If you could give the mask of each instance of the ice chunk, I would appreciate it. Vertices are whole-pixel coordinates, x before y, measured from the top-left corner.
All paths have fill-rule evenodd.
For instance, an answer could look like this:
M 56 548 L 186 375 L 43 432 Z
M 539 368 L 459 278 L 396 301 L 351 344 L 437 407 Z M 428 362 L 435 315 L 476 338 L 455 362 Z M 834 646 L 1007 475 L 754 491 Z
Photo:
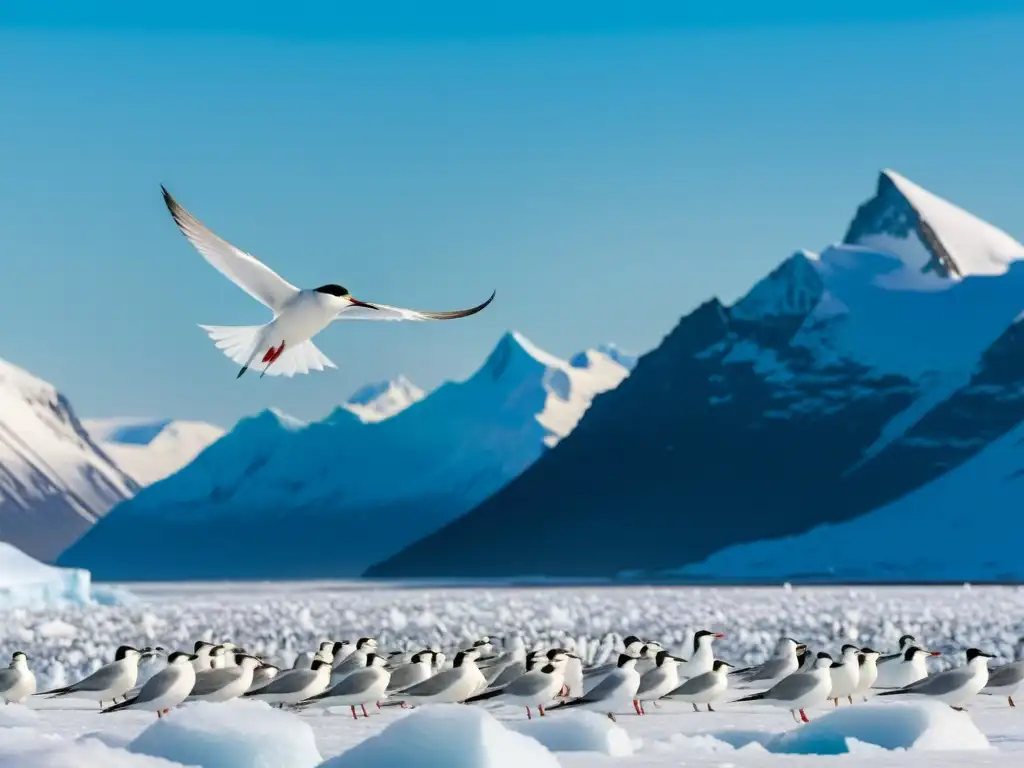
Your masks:
M 889 750 L 956 751 L 989 749 L 989 742 L 966 713 L 955 712 L 947 706 L 934 702 L 922 702 L 910 704 L 867 705 L 836 710 L 802 727 L 778 734 L 730 731 L 711 734 L 716 738 L 738 747 L 757 741 L 771 753 L 817 755 L 833 755 L 849 753 L 856 744 L 867 744 Z
M 121 749 L 112 748 L 96 739 L 88 738 L 72 741 L 31 728 L 0 728 L 0 768 L 99 768 L 182 768 L 180 764 L 157 758 L 132 754 Z
M 7 542 L 0 541 L 0 609 L 27 606 L 37 608 L 69 603 L 84 605 L 94 603 L 91 592 L 91 575 L 89 571 L 75 568 L 59 568 L 41 563 Z M 130 594 L 123 590 L 103 592 L 104 603 L 109 605 L 118 604 L 130 598 Z
M 524 768 L 559 768 L 560 764 L 555 756 L 539 742 L 505 727 L 485 710 L 458 705 L 428 705 L 416 709 L 409 715 L 391 724 L 381 732 L 340 755 L 324 763 L 321 768 Z
M 313 768 L 322 762 L 311 727 L 296 715 L 274 709 L 262 702 L 232 701 L 215 704 L 200 702 L 183 707 L 152 724 L 127 746 L 130 752 L 165 758 L 185 765 L 203 768 Z
M 612 722 L 606 717 L 592 712 L 580 712 L 539 719 L 517 721 L 510 726 L 518 732 L 533 738 L 552 751 L 557 752 L 578 751 L 599 753 L 615 757 L 629 756 L 633 754 L 632 742 L 624 729 Z

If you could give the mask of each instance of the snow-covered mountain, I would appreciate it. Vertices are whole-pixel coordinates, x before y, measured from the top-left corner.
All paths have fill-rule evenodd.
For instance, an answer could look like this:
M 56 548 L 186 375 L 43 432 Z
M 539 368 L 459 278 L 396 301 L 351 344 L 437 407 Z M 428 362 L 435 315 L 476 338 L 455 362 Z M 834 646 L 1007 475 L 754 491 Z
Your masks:
M 125 418 L 83 419 L 83 426 L 108 456 L 112 458 L 119 468 L 130 476 L 141 486 L 148 485 L 172 474 L 187 464 L 201 451 L 224 434 L 223 428 L 204 422 L 163 419 Z
M 8 542 L 32 557 L 46 561 L 51 560 L 117 503 L 131 496 L 137 489 L 137 484 L 120 470 L 80 423 L 67 399 L 52 386 L 8 362 L 0 360 L 0 540 Z
M 727 550 L 743 543 L 798 535 L 825 524 L 833 554 L 816 551 L 806 567 L 820 574 L 831 556 L 849 573 L 875 569 L 867 539 L 835 537 L 838 531 L 865 531 L 870 510 L 887 521 L 874 529 L 875 541 L 886 539 L 923 505 L 931 505 L 938 521 L 971 515 L 965 497 L 972 457 L 1002 456 L 999 440 L 1024 420 L 1024 335 L 1017 321 L 1024 307 L 1024 244 L 888 169 L 880 174 L 875 196 L 859 208 L 843 241 L 819 254 L 797 251 L 730 308 L 713 298 L 685 317 L 619 388 L 597 399 L 574 432 L 529 469 L 469 513 L 367 571 L 370 576 L 606 576 L 629 572 L 665 572 L 708 560 L 699 571 L 719 579 L 743 578 L 761 567 L 740 560 L 764 557 L 767 574 L 787 551 L 805 553 L 826 534 L 803 536 L 795 542 Z M 558 520 L 559 530 L 587 530 L 586 547 L 566 547 L 561 536 L 537 536 L 527 526 L 503 527 L 502 546 L 481 559 L 471 543 L 487 539 L 503 519 L 527 512 L 533 518 Z M 934 568 L 922 549 L 914 579 L 947 578 L 950 569 Z M 1004 548 L 988 563 L 979 552 L 975 564 L 993 574 L 1011 568 Z M 974 521 L 941 531 L 951 543 Z M 899 544 L 894 539 L 881 548 L 890 563 Z M 792 560 L 786 570 L 795 575 L 805 566 Z M 897 578 L 893 570 L 879 570 L 874 578 Z
M 354 414 L 363 422 L 375 422 L 389 418 L 425 397 L 425 392 L 401 374 L 394 379 L 364 386 L 352 395 L 342 407 Z
M 572 430 L 596 394 L 617 386 L 629 372 L 602 352 L 587 351 L 571 365 L 543 351 L 517 333 L 507 333 L 474 376 L 461 383 L 448 383 L 387 419 L 366 420 L 364 411 L 348 401 L 322 421 L 307 424 L 270 410 L 244 420 L 175 475 L 146 488 L 130 501 L 120 505 L 60 558 L 60 563 L 89 568 L 98 579 L 327 577 L 357 575 L 368 566 L 458 516 L 514 478 Z M 407 383 L 402 387 L 388 386 L 383 392 L 393 404 L 396 388 L 407 401 L 416 390 Z M 137 543 L 151 537 L 155 525 L 160 527 L 161 547 L 139 547 Z M 372 395 L 363 406 L 376 410 Z

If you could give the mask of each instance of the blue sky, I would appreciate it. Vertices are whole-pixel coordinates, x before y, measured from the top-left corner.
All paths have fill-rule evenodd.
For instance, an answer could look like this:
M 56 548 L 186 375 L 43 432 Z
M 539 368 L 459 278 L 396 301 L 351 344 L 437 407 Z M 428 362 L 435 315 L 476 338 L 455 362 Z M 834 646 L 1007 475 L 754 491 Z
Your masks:
M 1024 154 L 1020 150 L 1023 14 L 1012 2 L 520 3 L 485 12 L 474 3 L 389 3 L 387 16 L 366 5 L 291 1 L 276 17 L 257 4 L 183 0 L 172 7 L 116 0 L 94 3 L 14 0 L 0 10 L 0 252 L 0 355 L 59 386 L 82 416 L 145 415 L 204 419 L 225 425 L 271 404 L 304 418 L 322 416 L 360 385 L 403 372 L 425 388 L 472 374 L 504 331 L 512 327 L 562 357 L 606 340 L 641 353 L 655 346 L 683 314 L 714 293 L 729 301 L 797 247 L 817 249 L 841 237 L 858 204 L 872 193 L 878 169 L 888 166 L 1024 239 Z M 159 197 L 160 182 L 211 227 L 300 285 L 340 282 L 361 298 L 429 309 L 466 307 L 498 289 L 496 303 L 476 317 L 447 324 L 351 323 L 329 329 L 316 342 L 340 370 L 293 379 L 234 378 L 236 370 L 195 325 L 262 323 L 265 310 L 207 265 L 176 230 Z

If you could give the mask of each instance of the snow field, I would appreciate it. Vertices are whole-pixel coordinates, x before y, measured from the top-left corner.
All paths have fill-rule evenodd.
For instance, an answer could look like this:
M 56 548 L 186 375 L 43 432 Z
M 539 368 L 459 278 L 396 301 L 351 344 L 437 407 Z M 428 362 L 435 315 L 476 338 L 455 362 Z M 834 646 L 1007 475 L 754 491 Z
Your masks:
M 285 663 L 325 638 L 351 639 L 374 634 L 386 650 L 434 644 L 450 649 L 489 634 L 492 638 L 521 632 L 528 646 L 573 641 L 585 657 L 599 661 L 612 646 L 603 639 L 611 631 L 656 639 L 685 656 L 691 632 L 705 627 L 726 634 L 715 643 L 716 655 L 738 665 L 763 661 L 777 637 L 785 633 L 834 654 L 846 640 L 890 651 L 905 631 L 945 655 L 928 663 L 932 671 L 963 662 L 962 649 L 974 645 L 1008 658 L 1024 630 L 1024 590 L 1013 588 L 773 588 L 755 589 L 667 588 L 371 588 L 363 584 L 133 585 L 140 602 L 122 607 L 68 605 L 42 612 L 21 608 L 0 611 L 0 652 L 26 651 L 41 687 L 79 678 L 109 659 L 120 642 L 190 648 L 195 639 L 229 640 Z M 570 713 L 527 722 L 521 709 L 506 707 L 455 707 L 455 714 L 429 715 L 458 725 L 419 722 L 435 708 L 371 710 L 371 717 L 352 722 L 345 711 L 294 714 L 263 709 L 273 723 L 247 710 L 256 703 L 186 705 L 162 720 L 141 711 L 99 715 L 91 701 L 31 699 L 31 710 L 13 705 L 0 712 L 0 768 L 81 768 L 98 765 L 130 768 L 187 765 L 199 755 L 166 752 L 162 743 L 210 740 L 204 761 L 229 752 L 232 759 L 260 760 L 262 754 L 239 744 L 258 731 L 267 754 L 274 754 L 271 742 L 304 743 L 335 768 L 346 766 L 344 754 L 357 747 L 365 766 L 436 766 L 428 762 L 385 762 L 413 746 L 419 756 L 431 751 L 410 735 L 426 731 L 459 753 L 478 755 L 478 762 L 444 764 L 477 768 L 688 765 L 793 766 L 795 760 L 863 764 L 866 754 L 877 765 L 938 768 L 968 765 L 1016 766 L 1024 755 L 1024 718 L 1001 698 L 981 696 L 966 714 L 917 702 L 883 702 L 810 710 L 811 725 L 797 727 L 783 710 L 723 702 L 715 713 L 694 713 L 688 705 L 666 702 L 642 718 L 624 712 L 615 725 L 592 713 Z M 489 744 L 501 754 L 516 754 L 515 742 L 531 753 L 516 763 L 495 762 Z M 271 763 L 203 763 L 203 768 L 265 767 Z M 157 667 L 146 664 L 142 678 Z

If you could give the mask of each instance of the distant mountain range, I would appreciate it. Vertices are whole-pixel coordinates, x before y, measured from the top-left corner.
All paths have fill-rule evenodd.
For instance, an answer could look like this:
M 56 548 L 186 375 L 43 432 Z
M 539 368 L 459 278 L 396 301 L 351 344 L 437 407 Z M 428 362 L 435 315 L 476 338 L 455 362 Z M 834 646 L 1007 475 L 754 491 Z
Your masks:
M 560 361 L 513 331 L 502 338 L 481 368 L 464 383 L 446 383 L 428 395 L 403 378 L 363 389 L 323 420 L 307 424 L 271 409 L 244 420 L 173 475 L 151 485 L 117 507 L 61 556 L 59 562 L 90 569 L 96 579 L 119 580 L 151 579 L 351 577 L 457 517 L 505 485 L 571 432 L 596 395 L 620 384 L 635 360 L 611 345 Z M 155 525 L 159 526 L 162 546 L 139 548 L 136 543 L 151 536 Z
M 476 508 L 367 570 L 370 577 L 679 577 L 694 580 L 795 580 L 896 581 L 1024 578 L 1024 566 L 1011 543 L 1020 537 L 1018 482 L 1024 468 L 1019 425 L 1024 416 L 1024 337 L 1018 319 L 1024 306 L 1024 246 L 998 229 L 890 171 L 882 171 L 875 195 L 859 208 L 842 242 L 816 254 L 801 250 L 788 258 L 731 307 L 712 298 L 684 318 L 619 387 L 597 399 L 570 436 Z M 534 526 L 507 524 L 508 519 L 557 521 L 544 536 Z M 585 531 L 569 543 L 558 531 Z M 500 535 L 500 545 L 480 547 Z

